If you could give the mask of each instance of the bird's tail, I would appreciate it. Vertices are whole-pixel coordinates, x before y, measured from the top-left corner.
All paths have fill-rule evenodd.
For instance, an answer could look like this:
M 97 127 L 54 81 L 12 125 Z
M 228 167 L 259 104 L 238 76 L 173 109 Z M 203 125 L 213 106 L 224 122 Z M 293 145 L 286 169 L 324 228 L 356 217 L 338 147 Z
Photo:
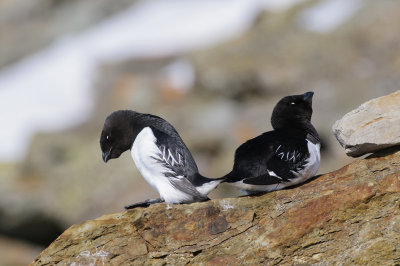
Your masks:
M 192 182 L 196 187 L 196 188 L 201 194 L 206 195 L 208 194 L 214 189 L 222 182 L 225 180 L 224 177 L 219 178 L 215 178 L 215 179 L 202 176 L 201 174 L 197 174 L 195 181 L 196 182 Z
M 218 180 L 222 180 L 221 183 L 232 183 L 240 180 L 241 179 L 234 176 L 232 171 L 230 172 L 224 176 L 220 178 L 218 178 Z
M 214 181 L 218 181 L 223 182 L 225 180 L 225 176 L 217 178 L 209 178 L 202 175 L 198 173 L 197 172 L 196 179 L 203 183 L 211 182 Z
M 219 181 L 219 183 L 233 183 L 239 181 L 240 181 L 240 177 L 238 177 L 235 175 L 234 175 L 232 171 L 227 174 L 221 177 L 217 178 L 208 178 L 203 176 L 199 174 L 201 177 L 199 178 L 205 180 L 202 182 L 206 183 L 205 182 Z

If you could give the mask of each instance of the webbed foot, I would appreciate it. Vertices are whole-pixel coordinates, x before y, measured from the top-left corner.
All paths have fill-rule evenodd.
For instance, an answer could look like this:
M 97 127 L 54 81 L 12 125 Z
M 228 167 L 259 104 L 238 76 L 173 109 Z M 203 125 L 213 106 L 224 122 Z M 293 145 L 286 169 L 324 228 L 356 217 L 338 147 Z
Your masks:
M 127 210 L 139 207 L 144 207 L 144 208 L 148 207 L 153 204 L 160 203 L 164 202 L 165 201 L 160 198 L 156 198 L 158 199 L 149 199 L 145 201 L 140 202 L 128 205 L 124 207 Z

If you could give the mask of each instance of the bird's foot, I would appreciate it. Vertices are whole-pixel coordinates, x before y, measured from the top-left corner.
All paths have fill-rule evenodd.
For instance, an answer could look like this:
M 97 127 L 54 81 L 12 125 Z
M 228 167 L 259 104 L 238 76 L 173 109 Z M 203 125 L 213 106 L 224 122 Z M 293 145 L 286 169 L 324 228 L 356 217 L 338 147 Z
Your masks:
M 245 193 L 246 194 L 239 197 L 247 197 L 245 196 L 256 197 L 261 196 L 269 192 L 267 191 L 244 191 Z
M 199 202 L 204 202 L 212 200 L 211 199 L 207 197 L 204 198 L 204 199 Z
M 156 198 L 158 199 L 149 199 L 145 201 L 132 204 L 125 206 L 124 208 L 127 210 L 139 207 L 144 207 L 144 208 L 148 207 L 153 204 L 160 203 L 164 202 L 165 201 L 160 198 Z

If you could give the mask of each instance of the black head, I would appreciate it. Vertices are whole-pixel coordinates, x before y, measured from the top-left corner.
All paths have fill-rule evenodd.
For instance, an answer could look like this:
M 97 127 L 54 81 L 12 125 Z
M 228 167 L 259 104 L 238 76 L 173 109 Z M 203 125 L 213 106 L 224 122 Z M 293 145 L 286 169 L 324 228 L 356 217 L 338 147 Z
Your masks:
M 134 132 L 134 118 L 136 114 L 134 111 L 120 110 L 121 111 L 116 111 L 111 114 L 106 118 L 103 129 L 101 133 L 100 140 L 100 145 L 102 152 L 102 157 L 104 162 L 106 162 L 110 159 L 117 158 L 124 152 L 130 149 L 133 143 L 134 139 L 133 130 Z
M 287 96 L 283 98 L 278 102 L 273 111 L 271 119 L 271 123 L 274 129 L 279 129 L 285 127 L 295 127 L 307 123 L 311 123 L 312 109 L 312 102 L 313 92 L 307 92 L 300 95 L 295 95 Z

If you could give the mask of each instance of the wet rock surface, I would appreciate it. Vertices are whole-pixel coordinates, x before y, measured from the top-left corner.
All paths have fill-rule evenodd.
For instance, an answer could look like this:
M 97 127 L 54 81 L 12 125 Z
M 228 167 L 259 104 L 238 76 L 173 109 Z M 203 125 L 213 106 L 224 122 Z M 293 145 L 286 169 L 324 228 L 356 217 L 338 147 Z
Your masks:
M 359 156 L 393 146 L 400 145 L 400 91 L 381 97 L 369 101 L 347 114 L 333 125 L 333 131 L 338 141 L 345 149 L 347 155 L 355 157 Z
M 294 188 L 275 192 L 260 196 L 221 199 L 187 205 L 173 205 L 159 204 L 126 212 L 107 215 L 71 227 L 36 258 L 32 265 L 56 264 L 61 265 L 100 263 L 115 265 L 128 264 L 171 264 L 175 265 L 198 264 L 228 265 L 241 264 L 258 264 L 263 263 L 267 265 L 309 263 L 367 264 L 372 265 L 395 264 L 400 262 L 400 151 L 392 149 L 352 163 L 336 171 L 320 176 L 305 184 Z

